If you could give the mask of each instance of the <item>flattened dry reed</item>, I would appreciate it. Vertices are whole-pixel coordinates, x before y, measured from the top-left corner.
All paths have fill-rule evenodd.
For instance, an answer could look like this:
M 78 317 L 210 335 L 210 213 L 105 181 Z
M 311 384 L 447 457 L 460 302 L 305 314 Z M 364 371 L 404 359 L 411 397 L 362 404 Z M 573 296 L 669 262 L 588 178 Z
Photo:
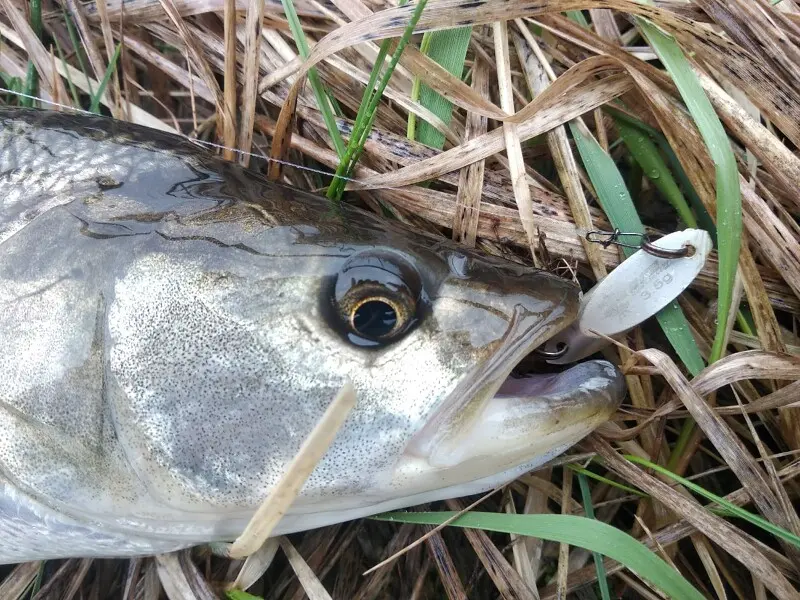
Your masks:
M 625 453 L 664 466 L 789 533 L 799 535 L 797 476 L 800 469 L 800 366 L 797 315 L 800 310 L 800 11 L 796 0 L 688 0 L 588 0 L 486 1 L 430 0 L 421 17 L 417 31 L 473 26 L 463 72 L 450 72 L 419 50 L 420 35 L 405 49 L 385 91 L 349 188 L 349 200 L 491 253 L 575 275 L 587 288 L 620 263 L 619 251 L 587 243 L 584 232 L 611 226 L 567 127 L 571 124 L 595 139 L 621 169 L 648 232 L 658 235 L 683 227 L 652 173 L 645 172 L 621 132 L 621 119 L 646 136 L 702 224 L 717 222 L 717 167 L 675 83 L 639 28 L 643 18 L 676 40 L 726 132 L 739 172 L 743 232 L 732 296 L 743 300 L 732 307 L 723 357 L 693 376 L 652 321 L 624 336 L 604 354 L 625 369 L 630 399 L 613 419 L 572 452 L 482 500 L 479 510 L 502 513 L 585 514 L 572 470 L 588 474 L 596 516 L 633 535 L 680 571 L 698 589 L 717 598 L 798 597 L 800 551 L 792 542 L 716 510 L 668 476 L 625 459 Z M 373 0 L 296 0 L 291 3 L 308 45 L 307 61 L 292 36 L 292 21 L 278 0 L 43 0 L 43 38 L 30 26 L 29 2 L 0 0 L 0 68 L 7 87 L 23 92 L 30 63 L 38 75 L 37 93 L 44 103 L 85 108 L 101 86 L 118 45 L 121 56 L 98 101 L 108 115 L 216 144 L 222 155 L 300 187 L 324 191 L 339 163 L 339 135 L 346 145 L 382 40 L 400 37 L 415 6 Z M 330 598 L 578 598 L 598 577 L 591 553 L 568 544 L 515 535 L 364 520 L 268 541 L 244 561 L 221 558 L 203 550 L 129 561 L 77 560 L 22 564 L 5 570 L 0 598 L 61 597 L 146 599 L 224 597 L 234 586 L 269 599 Z M 698 352 L 707 362 L 714 351 L 720 263 L 715 252 L 679 304 Z M 655 592 L 618 562 L 606 558 L 602 564 L 614 597 L 658 597 Z M 434 149 L 406 137 L 409 114 L 440 132 L 444 144 Z M 447 99 L 454 107 L 449 120 L 413 95 L 415 80 Z M 459 510 L 469 502 L 454 499 L 428 508 Z M 317 108 L 324 91 L 334 118 Z M 319 82 L 309 87 L 307 76 L 313 66 Z M 391 557 L 386 565 L 364 576 L 363 572 Z M 427 532 L 425 541 L 402 551 Z M 697 427 L 680 429 L 691 418 Z

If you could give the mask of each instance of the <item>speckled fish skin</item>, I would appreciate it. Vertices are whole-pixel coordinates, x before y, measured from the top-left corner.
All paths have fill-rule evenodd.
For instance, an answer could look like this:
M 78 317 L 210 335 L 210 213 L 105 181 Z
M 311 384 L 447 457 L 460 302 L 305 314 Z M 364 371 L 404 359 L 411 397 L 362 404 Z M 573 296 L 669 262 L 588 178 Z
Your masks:
M 591 361 L 540 381 L 537 396 L 514 385 L 500 389 L 516 362 L 575 319 L 578 287 L 557 277 L 484 256 L 349 207 L 333 214 L 326 199 L 263 180 L 259 175 L 206 153 L 184 139 L 105 118 L 0 107 L 0 563 L 64 557 L 145 555 L 237 537 L 346 379 L 353 381 L 359 400 L 341 431 L 275 533 L 297 531 L 493 487 L 564 451 L 613 413 L 624 394 L 620 373 L 606 361 Z M 416 282 L 420 296 L 415 324 L 399 339 L 377 347 L 354 344 L 332 309 L 334 291 L 347 265 L 377 264 Z

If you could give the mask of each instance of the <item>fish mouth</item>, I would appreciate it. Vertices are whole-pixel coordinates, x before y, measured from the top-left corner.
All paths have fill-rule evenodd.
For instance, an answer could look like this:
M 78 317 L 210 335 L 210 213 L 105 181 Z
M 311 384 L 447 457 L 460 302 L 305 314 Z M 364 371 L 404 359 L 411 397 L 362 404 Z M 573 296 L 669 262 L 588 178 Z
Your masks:
M 441 485 L 456 485 L 489 477 L 521 467 L 531 469 L 564 452 L 610 418 L 619 407 L 626 393 L 625 377 L 613 364 L 605 360 L 588 360 L 554 372 L 534 372 L 519 376 L 511 375 L 522 361 L 557 332 L 525 326 L 524 319 L 515 317 L 502 350 L 483 367 L 479 376 L 468 378 L 454 391 L 410 441 L 395 475 L 401 480 L 418 479 L 427 473 Z

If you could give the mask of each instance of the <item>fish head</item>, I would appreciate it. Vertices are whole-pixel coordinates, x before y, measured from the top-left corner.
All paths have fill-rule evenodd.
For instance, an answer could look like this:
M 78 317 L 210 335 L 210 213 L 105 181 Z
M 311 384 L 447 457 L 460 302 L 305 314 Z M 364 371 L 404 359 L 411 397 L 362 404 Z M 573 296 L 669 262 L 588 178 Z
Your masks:
M 416 504 L 477 493 L 508 481 L 566 450 L 612 415 L 624 395 L 623 377 L 608 361 L 587 361 L 561 371 L 511 377 L 520 360 L 575 321 L 579 304 L 579 286 L 550 273 L 518 265 L 346 206 L 334 212 L 324 198 L 268 182 L 235 164 L 197 155 L 196 148 L 173 138 L 106 120 L 17 116 L 3 126 L 8 132 L 0 162 L 12 172 L 40 174 L 12 183 L 19 198 L 36 182 L 47 203 L 15 223 L 15 234 L 0 240 L 0 348 L 4 377 L 0 381 L 0 531 L 15 531 L 0 560 L 28 560 L 76 555 L 126 556 L 146 550 L 157 552 L 237 536 L 282 477 L 337 393 L 349 381 L 356 392 L 356 403 L 274 534 L 303 530 Z
M 325 310 L 320 310 L 319 337 L 341 340 L 338 356 L 347 356 L 352 368 L 342 368 L 354 382 L 358 398 L 355 412 L 363 411 L 363 428 L 344 429 L 338 442 L 358 449 L 364 439 L 373 442 L 362 451 L 375 460 L 370 482 L 361 491 L 369 501 L 406 495 L 424 499 L 478 492 L 555 457 L 613 415 L 626 391 L 621 373 L 607 361 L 587 361 L 557 373 L 540 373 L 512 378 L 512 372 L 524 358 L 575 320 L 579 306 L 579 286 L 552 273 L 424 237 L 417 232 L 386 230 L 379 245 L 358 249 L 343 262 L 329 284 L 319 290 Z M 386 415 L 395 428 L 371 427 L 371 417 Z M 379 459 L 378 447 L 393 447 L 384 464 Z
M 486 479 L 502 479 L 564 451 L 614 413 L 623 393 L 622 376 L 609 362 L 588 362 L 559 373 L 510 379 L 511 372 L 521 360 L 575 319 L 579 303 L 579 286 L 556 275 L 484 254 L 354 210 L 322 220 L 317 200 L 292 191 L 294 223 L 267 227 L 240 217 L 179 226 L 196 230 L 166 232 L 163 237 L 194 240 L 196 245 L 143 255 L 117 283 L 109 312 L 111 339 L 110 362 L 120 439 L 137 461 L 138 475 L 174 509 L 234 511 L 257 506 L 279 480 L 303 442 L 340 388 L 349 380 L 356 391 L 356 404 L 330 447 L 305 484 L 291 511 L 298 514 L 356 510 L 440 497 L 486 487 Z

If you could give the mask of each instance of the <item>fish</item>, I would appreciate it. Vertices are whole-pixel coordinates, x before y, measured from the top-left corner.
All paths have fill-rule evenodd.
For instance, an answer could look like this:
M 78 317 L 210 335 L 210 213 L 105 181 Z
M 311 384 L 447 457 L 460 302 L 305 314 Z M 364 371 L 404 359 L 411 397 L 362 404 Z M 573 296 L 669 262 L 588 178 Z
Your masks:
M 340 389 L 349 381 L 358 399 L 341 428 L 272 536 L 304 531 L 431 502 L 481 493 L 510 481 L 564 453 L 614 414 L 627 393 L 621 371 L 605 359 L 588 360 L 560 369 L 515 376 L 514 369 L 538 347 L 576 320 L 581 288 L 573 281 L 473 249 L 383 216 L 266 179 L 258 171 L 218 157 L 187 138 L 102 116 L 3 106 L 0 115 L 0 564 L 75 557 L 141 557 L 237 539 Z

